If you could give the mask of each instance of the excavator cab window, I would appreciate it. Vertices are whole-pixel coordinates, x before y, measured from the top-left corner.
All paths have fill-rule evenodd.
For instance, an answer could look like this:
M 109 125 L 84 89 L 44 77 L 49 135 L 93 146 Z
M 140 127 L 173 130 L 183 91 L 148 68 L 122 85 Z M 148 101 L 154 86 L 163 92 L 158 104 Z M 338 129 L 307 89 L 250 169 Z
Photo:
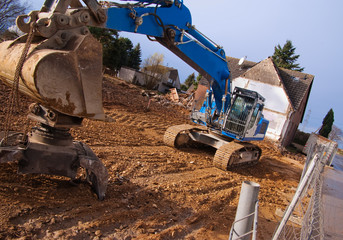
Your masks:
M 260 116 L 259 114 L 261 106 L 259 103 L 257 103 L 254 110 L 253 114 L 252 114 L 248 128 L 249 129 L 251 129 L 254 125 L 256 121 L 257 116 L 261 117 Z
M 234 99 L 233 103 L 228 113 L 225 125 L 226 130 L 241 136 L 244 134 L 244 131 L 248 121 L 249 121 L 249 116 L 253 108 L 255 101 L 255 99 L 245 96 L 237 95 Z

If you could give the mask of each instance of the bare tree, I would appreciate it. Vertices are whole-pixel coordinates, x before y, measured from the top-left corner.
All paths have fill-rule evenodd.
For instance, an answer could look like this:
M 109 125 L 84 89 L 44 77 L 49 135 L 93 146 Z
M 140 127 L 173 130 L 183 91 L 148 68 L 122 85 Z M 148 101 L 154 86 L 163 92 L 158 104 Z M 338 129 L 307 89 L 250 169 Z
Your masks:
M 343 131 L 335 125 L 334 126 L 333 124 L 332 129 L 329 135 L 329 139 L 331 140 L 338 141 L 338 142 L 343 141 Z
M 161 54 L 155 53 L 155 54 L 144 60 L 142 70 L 145 74 L 145 78 L 146 86 L 148 89 L 152 89 L 156 88 L 157 84 L 162 80 L 163 76 L 166 72 L 166 68 L 163 65 L 164 58 L 163 54 Z
M 19 29 L 16 25 L 13 25 L 10 27 L 5 31 L 1 34 L 0 38 L 0 42 L 8 40 L 13 40 L 25 34 L 20 30 Z
M 25 13 L 25 11 L 28 7 L 28 4 L 23 2 L 24 1 L 16 0 L 1 0 L 0 3 L 0 33 L 3 33 L 8 27 L 13 25 L 17 16 Z

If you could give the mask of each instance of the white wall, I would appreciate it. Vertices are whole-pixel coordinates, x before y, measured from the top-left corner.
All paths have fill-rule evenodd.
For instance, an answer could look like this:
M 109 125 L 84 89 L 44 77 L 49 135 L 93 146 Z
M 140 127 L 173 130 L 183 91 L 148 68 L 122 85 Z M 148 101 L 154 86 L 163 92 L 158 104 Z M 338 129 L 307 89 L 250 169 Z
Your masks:
M 123 67 L 119 70 L 118 77 L 126 81 L 127 82 L 132 83 L 133 80 L 135 75 L 135 71 L 132 69 L 127 68 Z
M 266 135 L 271 138 L 278 141 L 282 133 L 283 128 L 287 120 L 287 117 L 284 115 L 279 114 L 271 111 L 265 108 L 263 111 L 264 116 L 269 122 L 268 130 Z
M 263 113 L 265 118 L 269 121 L 269 126 L 267 132 L 267 136 L 278 141 L 281 135 L 284 125 L 287 120 L 288 111 L 290 103 L 282 86 L 276 86 L 247 79 L 239 77 L 233 80 L 232 87 L 232 92 L 235 86 L 255 91 L 257 92 L 265 98 L 265 105 Z
M 127 82 L 135 84 L 139 84 L 139 85 L 143 86 L 146 84 L 145 81 L 144 74 L 133 69 L 128 68 L 124 67 L 122 67 L 119 72 L 118 77 L 126 81 Z
M 233 80 L 233 86 L 232 90 L 233 90 L 235 86 L 255 91 L 262 95 L 266 100 L 265 101 L 265 107 L 284 114 L 287 114 L 288 106 L 289 106 L 289 102 L 285 92 L 282 86 L 275 86 L 251 80 L 249 80 L 242 78 L 237 78 Z

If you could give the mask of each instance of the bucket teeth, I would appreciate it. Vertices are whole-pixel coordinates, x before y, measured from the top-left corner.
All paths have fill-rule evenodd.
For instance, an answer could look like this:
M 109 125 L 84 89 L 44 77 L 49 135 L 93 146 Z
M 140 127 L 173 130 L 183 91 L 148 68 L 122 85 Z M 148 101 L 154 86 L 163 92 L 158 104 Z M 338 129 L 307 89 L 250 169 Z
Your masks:
M 74 142 L 74 144 L 78 150 L 78 157 L 80 162 L 80 166 L 86 169 L 87 175 L 87 180 L 91 185 L 93 190 L 96 194 L 97 195 L 99 200 L 103 200 L 105 196 L 106 190 L 108 183 L 108 172 L 106 168 L 103 164 L 89 147 L 85 144 L 81 142 Z

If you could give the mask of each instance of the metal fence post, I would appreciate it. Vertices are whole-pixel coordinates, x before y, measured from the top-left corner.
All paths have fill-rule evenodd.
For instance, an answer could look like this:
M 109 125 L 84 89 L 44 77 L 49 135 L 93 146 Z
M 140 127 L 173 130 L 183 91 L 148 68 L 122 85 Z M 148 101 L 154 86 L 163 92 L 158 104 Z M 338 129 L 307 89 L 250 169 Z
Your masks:
M 292 200 L 285 211 L 283 217 L 274 233 L 272 240 L 282 240 L 280 239 L 291 240 L 305 239 L 312 240 L 319 240 L 324 239 L 324 233 L 322 201 L 323 173 L 325 165 L 330 164 L 337 150 L 337 143 L 327 140 L 323 141 L 318 141 L 308 146 L 307 159 L 303 170 L 301 179 Z
M 245 240 L 249 239 L 249 235 L 251 234 L 256 237 L 257 216 L 258 208 L 258 197 L 260 185 L 254 182 L 248 181 L 243 181 L 238 206 L 237 208 L 235 220 L 232 226 L 230 234 L 230 239 L 234 240 L 241 239 Z

